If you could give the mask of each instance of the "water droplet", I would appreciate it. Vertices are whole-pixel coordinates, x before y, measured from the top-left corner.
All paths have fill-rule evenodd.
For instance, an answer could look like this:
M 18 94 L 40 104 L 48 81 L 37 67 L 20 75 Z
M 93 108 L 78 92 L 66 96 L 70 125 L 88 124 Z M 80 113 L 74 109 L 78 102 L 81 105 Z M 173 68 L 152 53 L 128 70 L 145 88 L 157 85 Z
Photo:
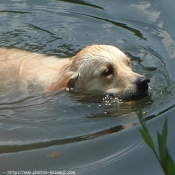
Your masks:
M 66 91 L 69 92 L 71 90 L 67 87 L 66 86 Z

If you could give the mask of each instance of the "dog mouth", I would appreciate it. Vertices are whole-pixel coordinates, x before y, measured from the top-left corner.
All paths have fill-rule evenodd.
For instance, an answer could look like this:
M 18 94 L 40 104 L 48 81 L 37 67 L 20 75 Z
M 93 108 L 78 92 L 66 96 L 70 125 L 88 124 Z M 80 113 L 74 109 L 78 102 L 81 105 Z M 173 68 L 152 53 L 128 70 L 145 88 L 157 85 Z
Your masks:
M 123 93 L 118 94 L 112 93 L 107 94 L 102 100 L 105 105 L 119 104 L 119 103 L 131 101 L 136 101 L 142 99 L 147 96 L 149 96 L 150 92 L 150 86 L 145 87 L 143 88 L 138 87 L 135 89 L 136 88 L 131 89 L 133 88 L 126 89 Z
M 148 90 L 146 91 L 138 91 L 135 93 L 130 94 L 126 94 L 123 98 L 123 99 L 133 101 L 141 99 L 149 95 L 149 91 Z
M 150 80 L 147 78 L 143 76 L 141 77 L 139 77 L 136 82 L 135 81 L 136 87 L 134 88 L 126 89 L 126 90 L 121 97 L 126 100 L 138 100 L 143 98 L 149 95 L 149 89 L 151 89 L 149 85 L 147 84 L 150 83 Z
M 124 101 L 135 101 L 141 99 L 142 99 L 150 94 L 150 89 L 151 89 L 149 85 L 147 88 L 138 88 L 135 90 L 130 89 L 125 91 L 122 95 L 121 93 L 120 96 Z
M 113 94 L 107 94 L 104 98 L 103 96 L 102 102 L 107 106 L 118 104 L 120 104 L 124 102 L 135 101 L 140 100 L 149 95 L 149 91 L 148 90 L 143 92 L 142 91 L 138 91 L 133 93 L 132 91 L 132 93 L 130 92 L 123 94 L 119 95 Z

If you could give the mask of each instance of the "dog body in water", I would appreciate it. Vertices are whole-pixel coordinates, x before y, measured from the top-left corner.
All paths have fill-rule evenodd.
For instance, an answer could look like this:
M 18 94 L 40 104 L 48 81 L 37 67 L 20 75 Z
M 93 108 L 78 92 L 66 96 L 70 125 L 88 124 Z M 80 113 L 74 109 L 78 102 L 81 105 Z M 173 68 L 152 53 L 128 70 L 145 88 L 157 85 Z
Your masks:
M 93 46 L 88 46 L 83 49 L 70 59 L 60 59 L 54 56 L 46 56 L 42 54 L 29 52 L 16 49 L 12 49 L 0 48 L 0 85 L 4 86 L 8 84 L 13 84 L 18 83 L 23 88 L 30 84 L 39 85 L 43 87 L 45 93 L 49 93 L 53 94 L 65 88 L 67 91 L 82 92 L 88 93 L 95 92 L 101 94 L 113 94 L 121 96 L 123 98 L 131 99 L 142 98 L 148 94 L 148 84 L 150 80 L 144 76 L 139 74 L 132 71 L 130 64 L 130 59 L 121 51 L 117 48 L 113 46 L 107 45 L 91 45 Z

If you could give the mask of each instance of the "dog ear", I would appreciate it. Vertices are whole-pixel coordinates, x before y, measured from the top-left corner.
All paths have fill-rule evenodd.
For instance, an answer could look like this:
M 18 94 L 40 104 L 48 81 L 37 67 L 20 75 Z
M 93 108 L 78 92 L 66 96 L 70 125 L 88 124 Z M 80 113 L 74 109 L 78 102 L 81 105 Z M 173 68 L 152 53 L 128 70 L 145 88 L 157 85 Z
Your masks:
M 71 92 L 69 91 L 73 91 L 76 83 L 80 76 L 79 73 L 76 73 L 74 74 L 68 79 L 66 87 L 66 91 Z
M 73 91 L 76 83 L 79 77 L 79 74 L 78 73 L 70 72 L 69 72 L 67 76 L 63 77 L 62 79 L 57 82 L 54 83 L 46 89 L 44 90 L 44 94 L 54 94 L 60 91 L 61 90 L 66 89 L 64 90 L 71 92 L 69 91 Z

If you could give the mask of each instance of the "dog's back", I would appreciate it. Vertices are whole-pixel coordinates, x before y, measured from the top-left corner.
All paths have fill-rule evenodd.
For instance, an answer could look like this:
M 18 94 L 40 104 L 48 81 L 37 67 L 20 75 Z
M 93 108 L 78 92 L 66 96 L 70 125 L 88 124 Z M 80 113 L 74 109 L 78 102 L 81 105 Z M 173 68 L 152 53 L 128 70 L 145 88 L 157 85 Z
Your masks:
M 23 57 L 21 56 L 25 55 L 24 52 L 21 52 L 21 54 L 18 53 L 19 54 L 17 58 L 17 52 L 16 51 L 18 50 L 13 49 L 9 49 L 1 48 L 0 51 L 0 82 L 7 81 L 9 81 L 17 78 L 19 74 L 19 71 L 22 60 L 23 62 Z
M 69 60 L 65 59 L 59 59 L 53 56 L 46 56 L 42 54 L 24 51 L 16 49 L 12 49 L 0 48 L 0 81 L 1 85 L 10 83 L 10 84 L 17 81 L 26 82 L 30 82 L 30 81 L 41 84 L 43 83 L 44 86 L 46 86 L 57 80 L 59 76 L 58 77 L 61 67 Z

